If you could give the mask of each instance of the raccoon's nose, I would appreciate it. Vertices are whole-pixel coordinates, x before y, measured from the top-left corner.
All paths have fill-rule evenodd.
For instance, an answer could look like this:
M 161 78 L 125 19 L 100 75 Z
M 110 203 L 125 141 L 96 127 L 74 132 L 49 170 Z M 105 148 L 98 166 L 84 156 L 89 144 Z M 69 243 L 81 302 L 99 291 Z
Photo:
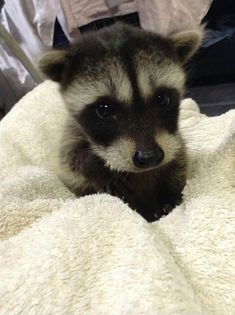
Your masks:
M 155 166 L 162 162 L 164 158 L 164 154 L 163 150 L 159 147 L 157 150 L 153 151 L 136 151 L 135 155 L 134 153 L 133 161 L 136 167 L 141 168 L 147 168 Z

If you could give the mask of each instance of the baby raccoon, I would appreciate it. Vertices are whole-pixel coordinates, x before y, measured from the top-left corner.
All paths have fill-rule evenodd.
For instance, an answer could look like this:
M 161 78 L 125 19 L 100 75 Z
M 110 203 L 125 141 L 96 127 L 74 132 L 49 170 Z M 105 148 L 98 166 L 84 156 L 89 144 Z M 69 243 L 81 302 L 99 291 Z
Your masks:
M 168 38 L 136 28 L 121 24 L 116 24 L 100 31 L 82 36 L 78 43 L 72 46 L 66 51 L 52 51 L 43 57 L 40 64 L 42 70 L 50 79 L 59 82 L 61 92 L 70 114 L 61 145 L 61 167 L 64 173 L 63 178 L 66 184 L 79 196 L 99 192 L 106 192 L 121 198 L 148 221 L 153 221 L 168 213 L 174 207 L 181 202 L 182 194 L 186 179 L 186 157 L 184 143 L 178 131 L 178 125 L 179 105 L 184 92 L 185 76 L 183 65 L 200 45 L 202 35 L 200 31 L 187 31 L 175 34 Z

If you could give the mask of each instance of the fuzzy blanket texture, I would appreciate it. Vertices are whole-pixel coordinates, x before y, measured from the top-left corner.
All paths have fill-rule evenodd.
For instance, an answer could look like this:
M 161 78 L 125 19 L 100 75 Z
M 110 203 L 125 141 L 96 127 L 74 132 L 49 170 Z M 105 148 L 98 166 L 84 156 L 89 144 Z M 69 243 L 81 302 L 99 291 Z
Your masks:
M 60 170 L 57 160 L 59 140 L 67 114 L 56 83 L 47 80 L 24 97 L 0 123 L 0 263 L 0 315 L 36 314 L 45 315 L 99 314 L 104 315 L 128 314 L 164 315 L 235 314 L 235 109 L 221 116 L 210 118 L 200 113 L 197 104 L 191 99 L 184 100 L 181 105 L 180 127 L 188 149 L 190 161 L 190 175 L 184 191 L 184 202 L 170 214 L 157 222 L 150 224 L 117 198 L 104 194 L 76 198 L 65 186 L 60 179 Z

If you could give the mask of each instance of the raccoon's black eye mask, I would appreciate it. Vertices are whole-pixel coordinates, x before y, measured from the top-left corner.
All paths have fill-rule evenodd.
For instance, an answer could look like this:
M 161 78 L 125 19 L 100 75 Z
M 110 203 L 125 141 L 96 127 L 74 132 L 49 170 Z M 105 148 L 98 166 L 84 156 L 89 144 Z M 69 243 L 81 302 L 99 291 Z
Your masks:
M 149 126 L 156 129 L 156 122 L 159 128 L 173 134 L 177 131 L 178 107 L 184 90 L 185 76 L 183 69 L 183 65 L 192 55 L 200 45 L 202 34 L 201 30 L 181 32 L 165 38 L 159 35 L 126 25 L 118 24 L 94 33 L 82 36 L 78 43 L 72 46 L 66 51 L 53 51 L 45 55 L 40 62 L 40 66 L 43 71 L 50 79 L 59 82 L 62 94 L 65 99 L 68 108 L 91 138 L 97 142 L 106 145 L 126 132 L 127 127 L 132 129 L 144 120 L 146 125 L 140 128 L 149 129 Z M 130 137 L 139 132 L 137 127 Z
M 102 101 L 104 102 L 98 102 L 98 104 L 96 106 L 96 113 L 99 118 L 104 119 L 110 118 L 115 119 L 117 119 L 117 108 L 115 108 L 115 106 L 107 101 L 108 102 Z M 169 105 L 169 104 L 171 101 L 170 95 L 166 94 L 168 93 L 160 92 L 161 93 L 157 92 L 155 96 L 153 101 L 158 108 L 164 108 Z
M 170 100 L 170 96 L 163 92 L 164 93 L 158 93 L 156 96 L 156 102 L 157 106 L 162 108 L 167 106 L 168 104 L 169 106 Z
M 91 108 L 88 110 L 91 111 L 95 112 L 98 119 L 106 120 L 107 119 L 117 119 L 118 114 L 123 110 L 122 106 L 120 103 L 109 97 L 105 97 L 97 99 L 97 101 L 92 104 L 88 105 L 87 108 Z M 84 110 L 86 111 L 86 107 Z
M 108 118 L 113 117 L 111 118 L 116 118 L 115 111 L 112 105 L 104 103 L 99 104 L 96 108 L 96 112 L 98 117 L 102 119 Z

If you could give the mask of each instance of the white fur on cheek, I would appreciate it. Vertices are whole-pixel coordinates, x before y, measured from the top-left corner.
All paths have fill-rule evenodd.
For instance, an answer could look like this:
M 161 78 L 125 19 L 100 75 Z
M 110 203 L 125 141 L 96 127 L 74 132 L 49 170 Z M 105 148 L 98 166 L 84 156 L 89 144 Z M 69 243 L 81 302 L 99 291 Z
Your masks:
M 157 133 L 155 137 L 155 140 L 162 149 L 164 152 L 165 156 L 163 161 L 161 165 L 166 164 L 173 160 L 182 148 L 182 140 L 180 136 L 178 134 L 174 135 L 171 134 L 166 131 L 161 131 Z
M 105 160 L 107 166 L 112 170 L 127 172 L 130 171 L 134 171 L 134 166 L 132 160 L 132 158 L 134 154 L 136 145 L 135 144 L 131 139 L 127 138 L 120 138 L 111 145 L 106 148 L 102 146 L 97 145 L 93 144 L 92 148 L 96 154 L 104 160 Z

